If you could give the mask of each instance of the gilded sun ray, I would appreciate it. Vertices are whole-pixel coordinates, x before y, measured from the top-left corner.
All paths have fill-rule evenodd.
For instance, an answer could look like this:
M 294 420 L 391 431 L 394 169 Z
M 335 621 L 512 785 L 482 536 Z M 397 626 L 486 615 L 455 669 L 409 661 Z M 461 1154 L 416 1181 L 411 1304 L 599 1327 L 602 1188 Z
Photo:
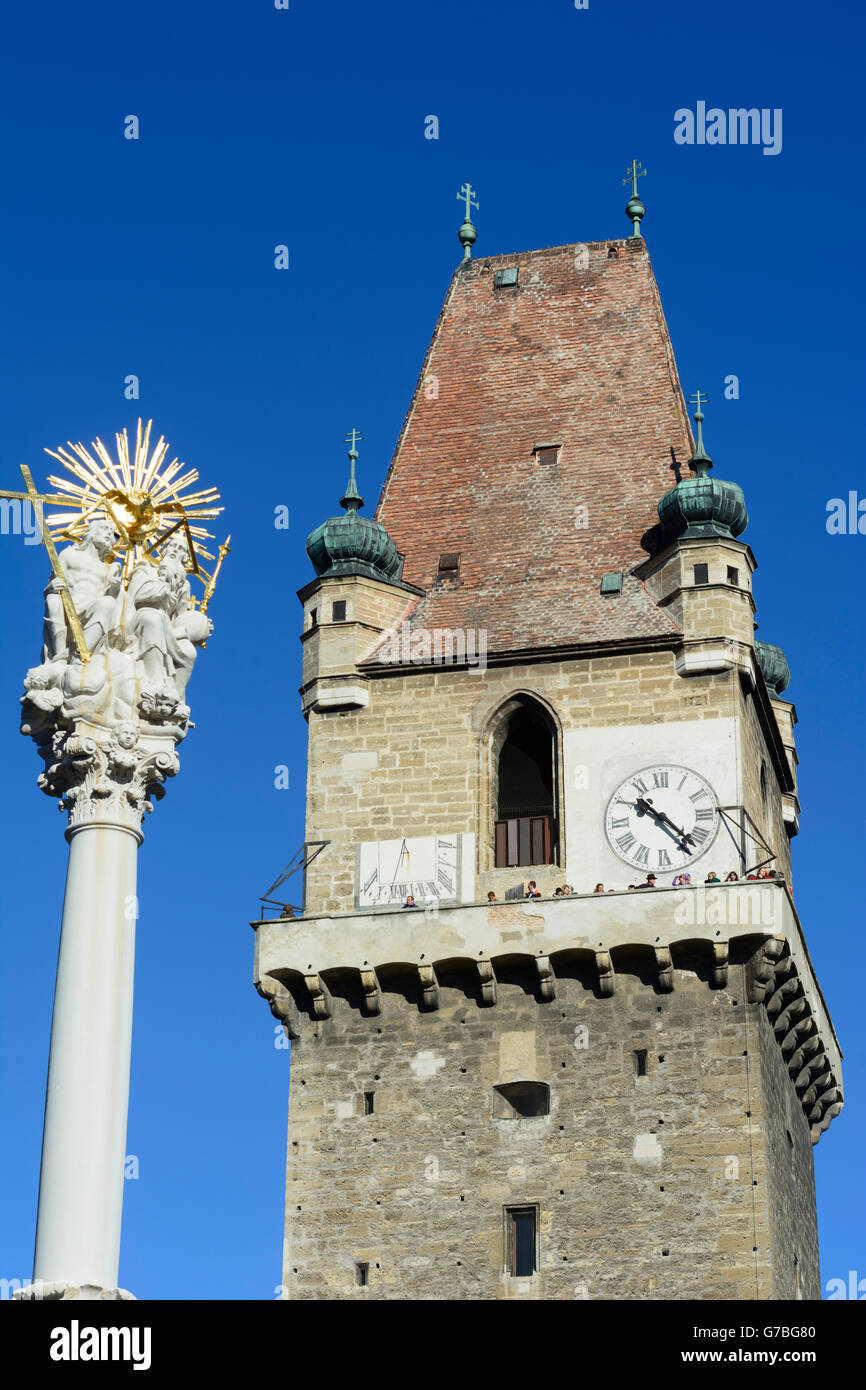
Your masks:
M 65 509 L 46 515 L 45 522 L 55 542 L 80 539 L 93 517 L 105 518 L 114 528 L 117 538 L 113 555 L 122 563 L 123 583 L 127 585 L 134 566 L 142 557 L 158 563 L 161 546 L 168 537 L 179 531 L 186 537 L 189 555 L 188 569 L 208 588 L 211 576 L 201 563 L 214 561 L 214 551 L 207 546 L 215 537 L 202 523 L 211 521 L 223 512 L 217 488 L 199 486 L 199 473 L 175 457 L 167 464 L 170 446 L 162 435 L 151 448 L 152 420 L 144 425 L 139 418 L 132 449 L 126 429 L 116 435 L 116 455 L 114 459 L 99 437 L 89 447 L 79 442 L 44 451 L 64 467 L 66 474 L 48 476 L 52 486 L 51 505 Z

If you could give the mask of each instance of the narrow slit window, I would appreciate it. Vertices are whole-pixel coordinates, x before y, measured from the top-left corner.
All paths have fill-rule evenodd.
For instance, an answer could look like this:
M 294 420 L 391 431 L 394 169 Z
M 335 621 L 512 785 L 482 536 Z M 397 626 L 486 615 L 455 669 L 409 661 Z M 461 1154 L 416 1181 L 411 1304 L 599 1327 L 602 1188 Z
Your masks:
M 310 611 L 310 624 L 311 630 L 317 626 L 317 608 L 313 607 Z
M 364 1115 L 370 1115 L 374 1113 L 374 1091 L 364 1091 Z
M 530 1277 L 537 1271 L 537 1209 L 533 1207 L 506 1208 L 506 1269 L 513 1277 Z
M 369 1283 L 369 1263 L 356 1263 L 356 1280 L 359 1287 L 366 1287 Z
M 727 566 L 727 580 L 730 585 L 737 586 L 739 585 L 739 577 L 738 568 L 731 566 Z
M 646 1076 L 648 1073 L 647 1065 L 648 1053 L 648 1049 L 638 1049 L 634 1052 L 636 1068 L 636 1074 L 639 1076 Z
M 338 600 L 333 602 L 332 611 L 332 617 L 333 621 L 343 621 L 346 617 L 346 600 Z

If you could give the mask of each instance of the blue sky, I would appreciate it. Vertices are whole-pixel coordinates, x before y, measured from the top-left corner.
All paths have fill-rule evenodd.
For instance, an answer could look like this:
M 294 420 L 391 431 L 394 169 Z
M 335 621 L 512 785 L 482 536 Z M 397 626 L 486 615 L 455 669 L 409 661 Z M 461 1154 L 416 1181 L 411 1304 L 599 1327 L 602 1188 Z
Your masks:
M 633 155 L 644 161 L 645 231 L 685 387 L 710 392 L 705 435 L 719 475 L 742 483 L 749 506 L 760 636 L 786 648 L 798 718 L 803 829 L 794 845 L 796 897 L 814 961 L 845 1052 L 848 1107 L 816 1150 L 823 1281 L 866 1270 L 861 1179 L 863 1031 L 856 970 L 862 912 L 864 658 L 861 602 L 866 536 L 828 536 L 826 502 L 865 487 L 861 461 L 863 364 L 860 61 L 865 25 L 858 5 L 733 1 L 723 6 L 605 0 L 502 3 L 295 0 L 282 12 L 268 0 L 128 6 L 47 2 L 6 16 L 2 63 L 3 211 L 0 217 L 2 486 L 15 488 L 21 461 L 44 483 L 47 445 L 113 434 L 141 413 L 224 495 L 233 548 L 211 610 L 216 628 L 189 687 L 196 728 L 180 749 L 182 770 L 148 823 L 142 851 L 129 1153 L 139 1156 L 140 1179 L 126 1183 L 121 1283 L 141 1297 L 271 1299 L 280 1280 L 288 1054 L 274 1047 L 274 1020 L 250 984 L 256 900 L 302 842 L 305 727 L 299 712 L 299 588 L 310 576 L 304 537 L 334 509 L 347 475 L 342 437 L 352 424 L 365 430 L 358 480 L 372 510 L 458 254 L 456 189 L 468 178 L 478 192 L 479 254 L 625 235 L 623 175 Z M 37 789 L 38 756 L 16 729 L 21 677 L 39 657 L 44 556 L 17 535 L 0 535 L 2 746 L 2 1107 L 7 1135 L 0 1207 L 0 1276 L 30 1275 L 53 984 L 66 857 L 62 816 Z M 783 149 L 675 144 L 674 111 L 696 105 L 782 109 Z M 124 400 L 124 377 L 140 377 L 140 402 Z M 123 139 L 126 115 L 139 116 L 140 139 Z M 738 375 L 740 399 L 722 398 L 726 375 Z M 275 245 L 289 246 L 290 269 L 274 269 Z M 290 508 L 290 530 L 274 529 L 276 506 Z M 274 788 L 277 764 L 290 767 L 290 789 Z M 423 138 L 428 114 L 439 116 L 439 140 Z

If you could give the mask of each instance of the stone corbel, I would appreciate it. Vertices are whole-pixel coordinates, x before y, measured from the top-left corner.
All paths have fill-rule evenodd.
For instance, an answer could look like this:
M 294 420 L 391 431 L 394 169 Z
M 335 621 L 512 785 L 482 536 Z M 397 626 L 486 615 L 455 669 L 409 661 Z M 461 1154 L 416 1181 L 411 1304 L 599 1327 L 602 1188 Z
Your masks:
M 800 988 L 799 976 L 795 973 L 780 983 L 773 993 L 765 996 L 767 1012 L 771 1020 L 775 1019 L 782 1009 L 784 1005 L 792 999 Z
M 774 978 L 776 961 L 780 957 L 786 943 L 783 938 L 776 937 L 766 940 L 755 963 L 749 984 L 748 998 L 750 1002 L 762 1003 L 768 987 Z
M 545 956 L 539 956 L 535 958 L 539 979 L 539 988 L 542 999 L 546 1001 L 553 1001 L 556 996 L 556 983 L 555 974 L 549 958 Z
M 477 961 L 477 968 L 481 985 L 482 999 L 485 1004 L 495 1004 L 497 999 L 496 988 L 496 978 L 491 961 L 487 959 Z
M 722 943 L 713 943 L 712 952 L 713 952 L 712 981 L 717 988 L 725 988 L 728 984 L 729 962 L 729 951 L 728 942 Z
M 439 986 L 433 965 L 419 965 L 418 970 L 424 1007 L 430 1009 L 438 1009 L 440 1003 Z
M 316 1018 L 323 1019 L 331 1017 L 332 1009 L 332 1002 L 330 994 L 324 982 L 318 974 L 309 974 L 304 976 L 305 983 L 312 1000 L 313 1011 Z
M 801 1018 L 808 1008 L 808 1002 L 805 997 L 801 995 L 786 1006 L 779 1014 L 773 1026 L 777 1037 L 781 1043 L 795 1022 Z
M 380 1015 L 382 1010 L 382 1002 L 381 989 L 375 969 L 360 969 L 361 984 L 364 994 L 364 1010 L 367 1015 Z
M 271 975 L 265 975 L 256 984 L 257 992 L 267 1001 L 272 1015 L 282 1023 L 289 1037 L 295 1039 L 300 1038 L 298 1009 L 291 994 L 281 981 Z
M 792 1076 L 798 1073 L 806 1061 L 824 1046 L 817 1030 L 800 1044 L 788 1059 L 788 1066 Z M 814 1020 L 810 1018 L 809 1023 L 811 1027 L 815 1028 Z
M 672 992 L 674 987 L 674 980 L 672 959 L 670 949 L 658 946 L 654 951 L 658 973 L 658 987 L 665 992 Z
M 600 995 L 608 997 L 613 996 L 615 989 L 615 974 L 611 960 L 610 953 L 606 951 L 596 952 L 595 953 L 595 961 L 598 974 L 598 986 Z

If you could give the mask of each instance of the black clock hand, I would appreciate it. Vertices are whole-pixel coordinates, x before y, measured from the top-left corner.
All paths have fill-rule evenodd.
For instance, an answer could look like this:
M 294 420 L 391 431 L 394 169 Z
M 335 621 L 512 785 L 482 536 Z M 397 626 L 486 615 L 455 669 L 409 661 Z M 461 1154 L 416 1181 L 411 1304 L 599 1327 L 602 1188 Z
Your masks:
M 693 844 L 692 837 L 679 827 L 663 812 L 659 811 L 654 808 L 650 799 L 639 797 L 636 802 L 637 809 L 641 812 L 650 814 L 659 824 L 669 826 L 684 844 Z

